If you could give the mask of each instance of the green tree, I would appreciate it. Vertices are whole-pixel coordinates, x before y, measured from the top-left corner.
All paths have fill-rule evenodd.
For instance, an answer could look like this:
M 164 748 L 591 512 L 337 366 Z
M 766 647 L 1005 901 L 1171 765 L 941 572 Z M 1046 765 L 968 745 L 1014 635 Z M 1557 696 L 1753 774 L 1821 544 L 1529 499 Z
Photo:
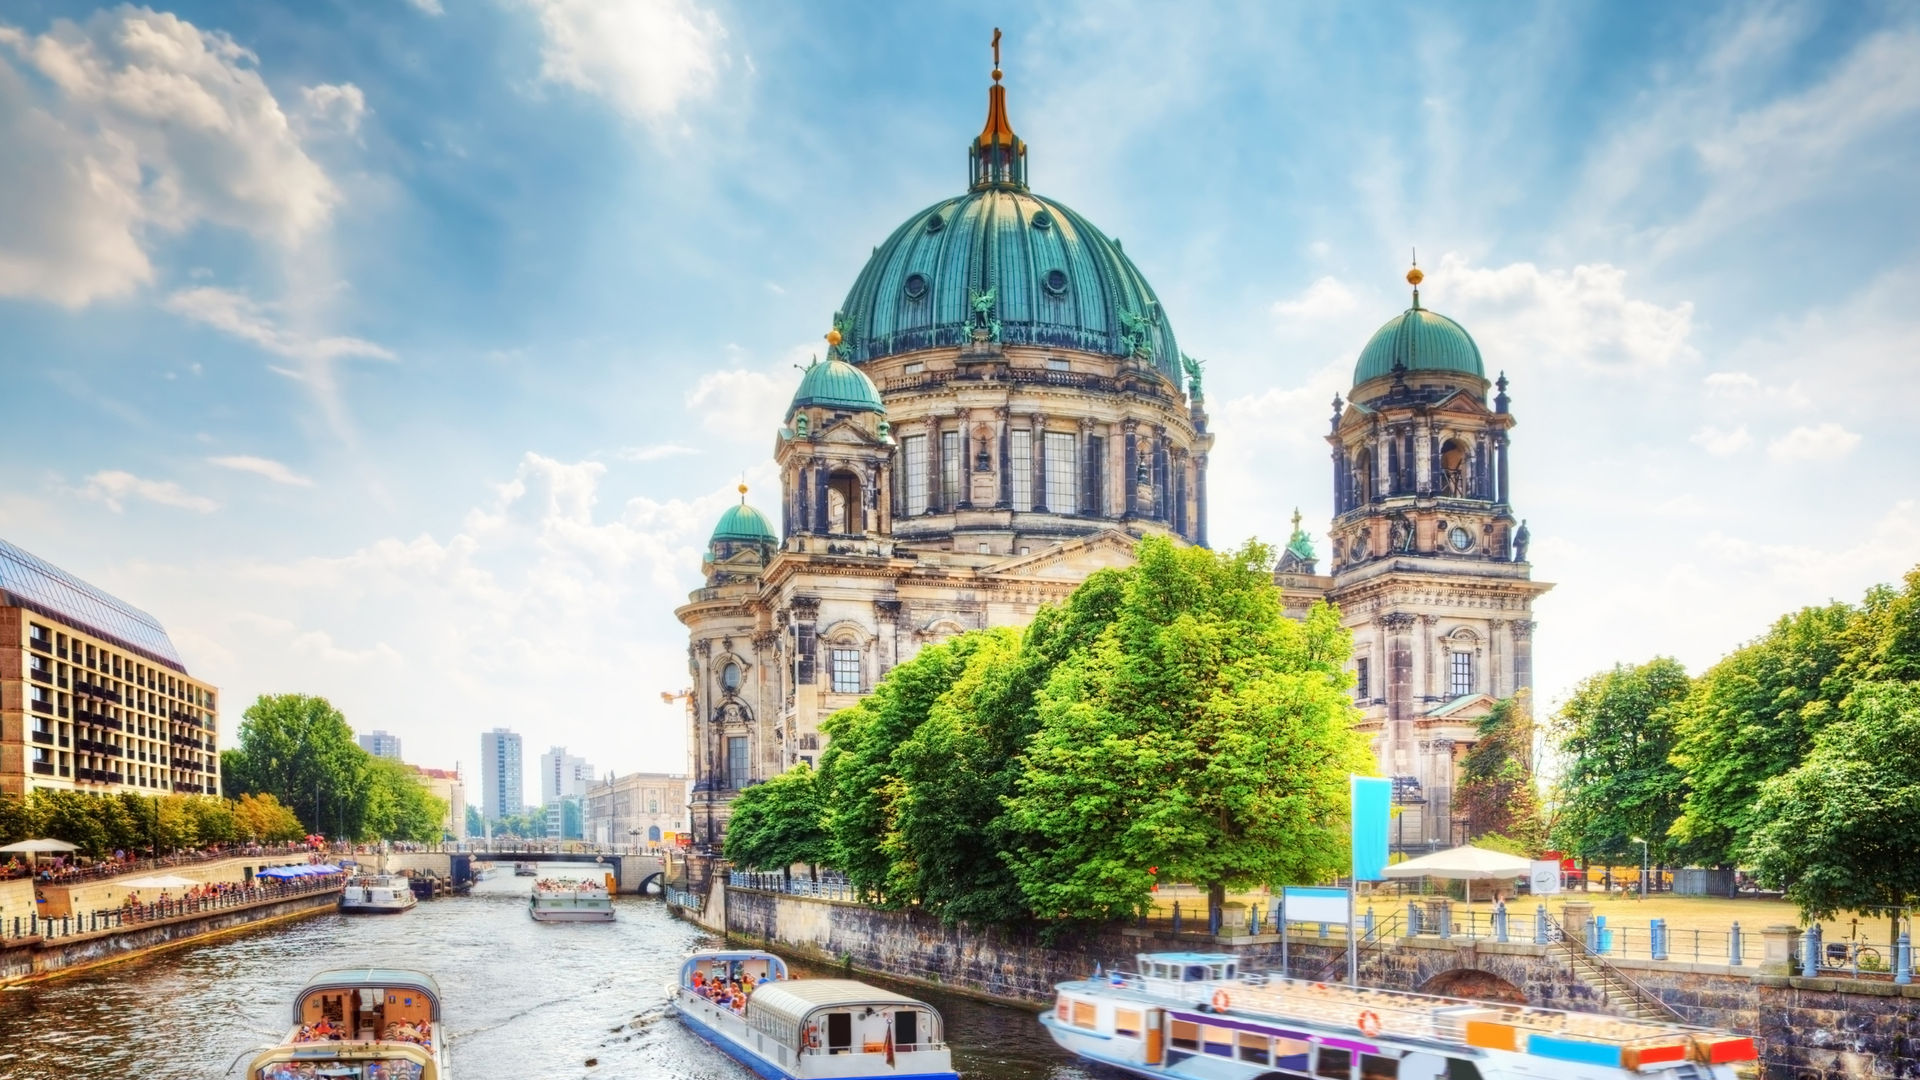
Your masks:
M 1838 602 L 1822 607 L 1810 607 L 1781 618 L 1762 637 L 1734 651 L 1699 677 L 1681 708 L 1672 759 L 1686 774 L 1686 792 L 1680 813 L 1669 834 L 1687 860 L 1731 866 L 1746 847 L 1755 823 L 1754 808 L 1762 783 L 1797 766 L 1811 748 L 1815 734 L 1838 718 L 1840 705 L 1852 683 L 1852 669 L 1844 666 L 1849 653 L 1858 653 L 1859 631 L 1852 628 L 1860 609 Z
M 397 761 L 369 756 L 363 766 L 364 799 L 361 809 L 361 821 L 354 838 L 366 840 L 378 839 L 427 843 L 440 839 L 442 832 L 441 823 L 446 813 L 446 802 L 432 794 L 421 776 L 409 766 Z
M 804 762 L 768 780 L 744 789 L 733 801 L 724 840 L 724 856 L 735 864 L 750 870 L 780 870 L 788 876 L 794 864 L 819 865 L 830 857 L 833 843 L 825 825 L 825 805 L 817 774 Z
M 1764 883 L 1782 888 L 1808 919 L 1828 919 L 1843 909 L 1892 916 L 1896 936 L 1901 912 L 1920 906 L 1920 682 L 1890 680 L 1859 685 L 1846 704 L 1845 719 L 1816 733 L 1813 748 L 1797 767 L 1764 782 L 1753 812 L 1752 838 L 1746 850 Z
M 37 806 L 31 799 L 8 793 L 0 793 L 0 845 L 8 844 L 45 835 L 44 825 Z
M 1477 726 L 1479 737 L 1464 759 L 1462 782 L 1456 796 L 1456 808 L 1466 815 L 1470 837 L 1500 836 L 1526 847 L 1535 855 L 1545 847 L 1545 837 L 1533 765 L 1534 727 L 1525 694 L 1518 697 L 1499 700 Z
M 466 835 L 469 839 L 478 838 L 485 834 L 485 823 L 477 807 L 470 803 L 465 808 Z
M 368 778 L 372 758 L 356 744 L 346 718 L 324 698 L 299 694 L 263 695 L 243 713 L 237 749 L 222 757 L 232 793 L 270 793 L 297 814 L 310 832 L 360 836 L 369 789 Z
M 1679 712 L 1692 686 L 1683 666 L 1673 658 L 1659 657 L 1639 665 L 1618 665 L 1581 681 L 1553 719 L 1552 730 L 1562 759 L 1555 843 L 1588 860 L 1634 854 L 1631 838 L 1640 837 L 1649 843 L 1649 857 L 1664 865 L 1672 860 L 1668 832 L 1679 813 L 1686 778 L 1672 758 Z
M 1372 754 L 1357 732 L 1345 666 L 1351 642 L 1334 609 L 1318 603 L 1302 623 L 1284 618 L 1269 575 L 1270 551 L 1256 542 L 1225 555 L 1148 537 L 1140 542 L 1113 620 L 1092 645 L 1057 664 L 1039 696 L 1039 727 L 1027 752 L 1027 768 L 1007 806 L 1023 845 L 1008 858 L 1032 911 L 1043 919 L 1108 920 L 1142 911 L 1155 876 L 1204 884 L 1217 911 L 1228 887 L 1324 880 L 1347 863 L 1348 775 L 1373 772 Z
M 241 839 L 259 843 L 275 843 L 299 840 L 304 834 L 304 830 L 297 817 L 270 794 L 247 794 L 234 801 L 234 811 Z

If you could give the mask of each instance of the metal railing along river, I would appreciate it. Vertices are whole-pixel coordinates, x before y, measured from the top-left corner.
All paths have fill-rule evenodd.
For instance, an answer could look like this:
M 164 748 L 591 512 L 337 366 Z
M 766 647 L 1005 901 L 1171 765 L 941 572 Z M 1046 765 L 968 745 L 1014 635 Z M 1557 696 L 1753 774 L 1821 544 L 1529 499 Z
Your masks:
M 318 893 L 340 891 L 347 875 L 341 874 L 296 881 L 285 884 L 272 883 L 233 888 L 202 897 L 161 899 L 148 903 L 131 903 L 115 909 L 98 909 L 79 915 L 44 917 L 34 914 L 0 922 L 0 940 L 28 938 L 52 939 L 132 927 L 184 916 L 253 906 Z

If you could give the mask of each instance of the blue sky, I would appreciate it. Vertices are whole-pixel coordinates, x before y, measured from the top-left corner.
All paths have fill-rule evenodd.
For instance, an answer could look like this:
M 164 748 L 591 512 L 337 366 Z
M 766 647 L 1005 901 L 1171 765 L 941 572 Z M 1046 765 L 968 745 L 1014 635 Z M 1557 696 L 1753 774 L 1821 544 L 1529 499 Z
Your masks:
M 195 671 L 224 686 L 228 737 L 254 693 L 297 689 L 331 696 L 357 727 L 393 730 L 422 765 L 472 764 L 479 731 L 505 723 L 526 735 L 529 756 L 560 742 L 604 770 L 685 768 L 682 714 L 658 695 L 684 685 L 684 639 L 670 611 L 697 582 L 700 545 L 742 475 L 772 508 L 771 430 L 798 374 L 871 248 L 913 211 L 957 191 L 984 108 L 990 30 L 1002 26 L 1012 119 L 1029 144 L 1032 184 L 1118 236 L 1159 292 L 1184 347 L 1205 360 L 1216 431 L 1212 536 L 1283 538 L 1294 505 L 1323 529 L 1330 510 L 1325 418 L 1367 336 L 1404 306 L 1407 251 L 1419 246 L 1427 305 L 1458 318 L 1513 381 L 1515 505 L 1532 527 L 1535 575 L 1559 584 L 1538 606 L 1537 668 L 1545 705 L 1594 668 L 1671 652 L 1697 670 L 1789 607 L 1857 594 L 1920 560 L 1920 452 L 1913 437 L 1920 114 L 1920 17 L 1903 5 L 1183 5 L 1176 11 L 1107 2 L 1020 7 L 527 0 L 179 4 L 157 9 L 15 0 L 0 18 L 0 335 L 12 435 L 0 480 L 0 535 L 128 598 L 164 620 Z

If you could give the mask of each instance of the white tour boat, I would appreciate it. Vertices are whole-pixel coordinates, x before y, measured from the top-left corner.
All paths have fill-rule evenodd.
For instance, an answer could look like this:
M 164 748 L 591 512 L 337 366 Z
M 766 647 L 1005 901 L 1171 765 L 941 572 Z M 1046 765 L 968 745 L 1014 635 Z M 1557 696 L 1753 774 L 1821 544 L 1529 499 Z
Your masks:
M 922 1001 L 852 980 L 830 979 L 791 980 L 783 960 L 765 951 L 698 951 L 685 961 L 670 995 L 671 1006 L 694 1031 L 762 1077 L 772 1080 L 840 1080 L 844 1078 L 884 1077 L 893 1080 L 957 1080 L 938 1011 Z
M 1039 1018 L 1057 1043 L 1084 1058 L 1143 1077 L 1200 1080 L 1276 1080 L 1306 1076 L 1342 1080 L 1615 1080 L 1652 1075 L 1667 1080 L 1733 1080 L 1737 1063 L 1754 1062 L 1758 1056 L 1752 1038 L 1676 1024 L 1319 983 L 1242 972 L 1235 954 L 1139 954 L 1139 973 L 1115 973 L 1058 985 L 1055 1006 Z
M 613 877 L 607 874 L 604 883 L 569 879 L 539 879 L 531 891 L 529 913 L 534 920 L 545 922 L 612 922 L 616 918 L 611 896 Z
M 350 914 L 388 914 L 404 912 L 417 906 L 417 900 L 408 878 L 391 874 L 366 874 L 349 879 L 344 888 L 339 903 L 340 912 Z
M 291 1028 L 282 1044 L 258 1052 L 248 1067 L 247 1080 L 308 1080 L 317 1076 L 338 1080 L 448 1080 L 438 984 L 423 972 L 403 969 L 355 968 L 324 971 L 313 976 L 294 999 Z
M 533 862 L 517 861 L 514 865 L 514 872 L 515 876 L 519 876 L 534 877 L 538 875 L 538 871 L 537 864 Z

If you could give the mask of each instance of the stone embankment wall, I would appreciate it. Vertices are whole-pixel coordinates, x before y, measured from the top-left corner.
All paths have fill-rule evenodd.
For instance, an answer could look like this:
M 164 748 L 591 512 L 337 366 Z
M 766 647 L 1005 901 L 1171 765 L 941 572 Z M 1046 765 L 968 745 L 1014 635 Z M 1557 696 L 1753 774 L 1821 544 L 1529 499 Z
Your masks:
M 1280 938 L 1272 934 L 1222 939 L 1218 945 L 1131 929 L 1108 931 L 1044 945 L 1033 935 L 944 924 L 914 912 L 880 911 L 854 903 L 725 887 L 716 880 L 699 922 L 714 930 L 723 922 L 733 939 L 769 946 L 792 956 L 1012 1004 L 1033 1005 L 1051 1001 L 1055 983 L 1086 977 L 1097 965 L 1133 969 L 1136 953 L 1229 947 L 1255 969 L 1280 967 Z M 1757 1035 L 1769 1080 L 1875 1080 L 1920 1077 L 1920 986 L 1838 979 L 1805 979 L 1722 965 L 1618 961 L 1615 966 L 1696 1024 Z M 1362 953 L 1361 982 L 1378 987 L 1487 998 L 1519 997 L 1536 1006 L 1607 1012 L 1604 996 L 1571 973 L 1555 946 L 1433 938 L 1393 938 Z M 1329 968 L 1328 981 L 1344 978 L 1344 949 L 1298 933 L 1286 944 L 1296 974 Z
M 30 879 L 19 878 L 0 881 L 0 926 L 10 926 L 13 918 L 24 920 L 36 911 L 36 899 L 33 885 Z
M 64 936 L 50 941 L 37 938 L 13 939 L 0 944 L 0 985 L 49 977 L 120 960 L 242 928 L 305 916 L 334 909 L 339 897 L 338 889 L 318 892 L 245 906 L 180 916 L 119 929 Z

